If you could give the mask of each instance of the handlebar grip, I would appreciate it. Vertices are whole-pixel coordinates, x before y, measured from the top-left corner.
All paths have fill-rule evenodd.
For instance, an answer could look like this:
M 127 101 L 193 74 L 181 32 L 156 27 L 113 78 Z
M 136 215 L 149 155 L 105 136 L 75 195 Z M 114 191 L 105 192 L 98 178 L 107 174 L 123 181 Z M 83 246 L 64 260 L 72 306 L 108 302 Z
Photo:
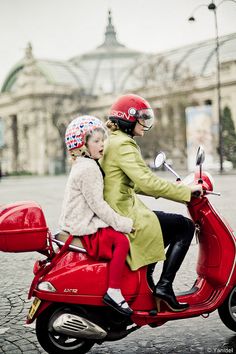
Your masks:
M 220 195 L 222 194 L 218 192 L 208 191 L 206 189 L 205 194 L 210 195 L 222 196 Z
M 192 193 L 192 196 L 197 198 L 201 196 L 201 192 L 200 191 L 196 191 Z

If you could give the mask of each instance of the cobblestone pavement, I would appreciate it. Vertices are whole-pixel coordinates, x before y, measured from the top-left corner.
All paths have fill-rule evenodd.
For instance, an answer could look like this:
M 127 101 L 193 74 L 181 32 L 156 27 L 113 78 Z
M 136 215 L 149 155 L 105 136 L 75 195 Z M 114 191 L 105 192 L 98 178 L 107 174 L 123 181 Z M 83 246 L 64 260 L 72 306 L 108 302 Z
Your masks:
M 236 334 L 225 327 L 218 317 L 218 313 L 214 312 L 209 318 L 205 319 L 201 317 L 167 323 L 161 327 L 153 329 L 147 326 L 140 329 L 120 341 L 107 343 L 100 346 L 96 345 L 90 350 L 90 354 L 115 354 L 119 353 L 130 354 L 158 354 L 221 353 L 236 353 Z M 33 276 L 32 269 L 35 259 L 41 258 L 39 254 L 33 253 L 12 254 L 0 252 L 0 353 L 9 354 L 25 353 L 30 354 L 45 353 L 37 342 L 33 325 L 29 326 L 25 325 L 26 314 L 31 304 L 27 299 L 27 293 Z M 66 179 L 63 175 L 58 177 L 43 177 L 9 178 L 3 179 L 0 183 L 0 204 L 8 203 L 23 200 L 35 200 L 43 207 L 48 224 L 52 231 L 56 231 L 62 197 Z M 235 185 L 236 175 L 226 175 L 224 176 L 215 176 L 216 185 L 215 190 L 222 192 L 222 198 L 210 197 L 216 207 L 227 219 L 235 231 L 236 229 L 235 207 L 236 191 Z M 195 263 L 197 255 L 197 246 L 194 241 L 177 277 L 175 283 L 175 291 L 181 291 L 189 289 L 195 280 Z M 186 213 L 185 207 L 176 203 L 162 200 L 154 200 L 150 198 L 144 198 L 145 202 L 152 208 Z M 157 278 L 161 265 L 158 265 L 155 275 Z M 163 175 L 168 178 L 168 175 Z

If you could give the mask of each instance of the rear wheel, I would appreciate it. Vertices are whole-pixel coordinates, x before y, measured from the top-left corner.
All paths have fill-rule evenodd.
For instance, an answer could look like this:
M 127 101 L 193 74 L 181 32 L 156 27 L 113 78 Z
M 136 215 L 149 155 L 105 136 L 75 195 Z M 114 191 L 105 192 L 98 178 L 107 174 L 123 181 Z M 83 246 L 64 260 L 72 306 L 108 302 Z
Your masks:
M 61 307 L 51 307 L 46 310 L 37 318 L 36 327 L 36 332 L 37 338 L 40 344 L 45 351 L 51 354 L 83 354 L 88 352 L 95 343 L 95 341 L 88 339 L 78 338 L 70 336 L 57 332 L 53 329 L 52 324 L 53 320 L 57 314 L 64 312 L 68 312 L 68 307 L 59 306 Z M 82 309 L 76 312 L 78 313 L 76 314 L 86 316 L 86 311 Z
M 218 308 L 219 315 L 223 323 L 230 329 L 235 332 L 236 332 L 236 286 L 230 293 L 222 305 Z

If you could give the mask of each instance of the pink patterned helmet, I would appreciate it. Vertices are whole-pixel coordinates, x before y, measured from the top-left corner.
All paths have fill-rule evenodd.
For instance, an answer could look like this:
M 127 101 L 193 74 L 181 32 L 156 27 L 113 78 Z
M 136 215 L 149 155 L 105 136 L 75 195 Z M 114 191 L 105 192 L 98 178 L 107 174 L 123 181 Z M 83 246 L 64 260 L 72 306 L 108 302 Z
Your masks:
M 68 126 L 66 130 L 65 137 L 65 142 L 68 150 L 70 151 L 79 148 L 83 147 L 86 143 L 86 136 L 92 133 L 93 130 L 97 129 L 101 129 L 105 132 L 105 128 L 101 120 L 93 116 L 85 115 L 87 116 L 80 116 L 72 120 L 70 124 Z

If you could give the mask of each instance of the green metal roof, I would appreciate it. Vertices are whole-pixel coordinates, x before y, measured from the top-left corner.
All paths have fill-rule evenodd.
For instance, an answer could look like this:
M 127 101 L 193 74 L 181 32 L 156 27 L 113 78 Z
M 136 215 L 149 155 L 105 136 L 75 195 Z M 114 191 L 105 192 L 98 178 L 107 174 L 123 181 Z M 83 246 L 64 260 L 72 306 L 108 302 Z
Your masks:
M 66 85 L 83 88 L 86 93 L 91 94 L 117 93 L 142 87 L 155 85 L 173 81 L 186 75 L 187 71 L 191 76 L 206 76 L 215 72 L 216 68 L 215 50 L 216 46 L 215 39 L 207 40 L 164 52 L 155 54 L 145 54 L 128 48 L 118 42 L 111 17 L 111 13 L 109 10 L 108 19 L 108 24 L 106 29 L 104 42 L 94 50 L 79 56 L 72 58 L 68 61 L 39 60 L 35 59 L 36 64 L 39 70 L 49 83 Z M 236 60 L 236 32 L 219 38 L 219 50 L 221 62 Z M 24 61 L 22 60 L 14 66 L 7 76 L 2 87 L 1 92 L 6 92 L 13 91 L 18 75 L 24 67 Z
M 71 63 L 67 61 L 62 61 L 42 60 L 40 59 L 35 61 L 36 66 L 49 83 L 57 85 L 67 85 L 69 86 L 83 88 L 86 82 L 86 73 L 80 68 L 75 66 Z M 14 86 L 18 77 L 20 73 L 23 69 L 25 64 L 23 60 L 16 64 L 8 74 L 1 88 L 1 92 L 7 92 L 14 91 Z

